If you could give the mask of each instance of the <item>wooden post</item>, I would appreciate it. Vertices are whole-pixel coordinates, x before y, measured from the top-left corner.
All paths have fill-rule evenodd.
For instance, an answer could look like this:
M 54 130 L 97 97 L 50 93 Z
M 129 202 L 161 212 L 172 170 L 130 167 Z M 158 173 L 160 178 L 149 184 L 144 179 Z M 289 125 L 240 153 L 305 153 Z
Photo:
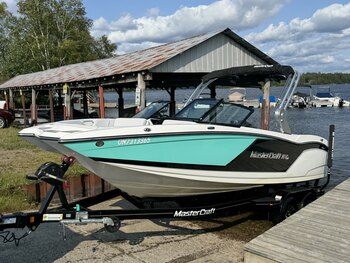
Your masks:
M 105 180 L 101 178 L 101 193 L 105 193 Z
M 36 198 L 35 198 L 36 200 L 35 201 L 39 203 L 40 201 L 41 203 L 41 191 L 40 187 L 41 183 L 40 182 L 36 182 L 38 183 L 35 183 L 35 192 Z
M 36 125 L 37 123 L 37 115 L 36 111 L 37 113 L 36 98 L 36 92 L 34 88 L 32 90 L 32 95 L 31 112 L 31 126 Z
M 124 111 L 124 104 L 123 91 L 123 87 L 121 87 L 117 89 L 116 90 L 118 94 L 118 117 L 123 117 Z
M 146 98 L 145 94 L 146 84 L 144 80 L 143 75 L 140 73 L 138 73 L 138 76 L 137 89 L 139 93 L 139 101 L 138 106 L 137 104 L 139 110 L 141 110 L 145 108 L 146 104 Z
M 27 125 L 26 126 L 27 122 L 26 112 L 25 103 L 25 97 L 22 90 L 20 90 L 21 100 L 22 104 L 23 118 L 23 123 L 25 128 Z
M 87 175 L 85 174 L 83 174 L 80 176 L 82 189 L 81 195 L 82 193 L 82 197 L 86 197 L 87 196 L 86 189 L 86 184 L 85 180 L 86 181 L 85 179 Z
M 12 89 L 9 89 L 9 107 L 10 109 L 14 109 L 14 106 L 13 93 Z
M 5 99 L 5 109 L 8 110 L 9 109 L 9 105 L 8 96 L 6 90 L 4 91 Z
M 64 98 L 64 120 L 71 119 L 71 91 L 69 86 L 65 84 L 63 88 Z
M 53 95 L 53 91 L 51 88 L 49 91 L 49 95 L 50 111 L 50 122 L 54 122 L 55 121 L 54 118 L 54 106 Z
M 73 120 L 74 118 L 74 107 L 72 103 L 72 98 L 70 95 L 70 119 Z
M 261 129 L 267 130 L 269 129 L 270 113 L 270 85 L 271 85 L 269 80 L 266 80 L 262 87 L 263 95 L 262 105 L 261 114 Z
M 100 118 L 105 118 L 105 112 L 104 97 L 104 91 L 102 86 L 99 86 L 99 102 L 100 114 Z
M 83 106 L 84 118 L 88 118 L 89 117 L 88 108 L 88 103 L 87 92 L 85 88 L 83 91 Z

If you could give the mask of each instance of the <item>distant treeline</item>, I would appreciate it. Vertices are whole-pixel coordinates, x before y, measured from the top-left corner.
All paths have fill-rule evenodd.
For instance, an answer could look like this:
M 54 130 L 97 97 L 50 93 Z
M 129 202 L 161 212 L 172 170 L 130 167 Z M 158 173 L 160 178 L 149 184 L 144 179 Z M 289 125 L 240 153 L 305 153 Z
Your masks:
M 301 77 L 300 82 L 298 82 L 302 85 L 308 85 L 329 84 L 350 84 L 350 73 L 304 73 Z

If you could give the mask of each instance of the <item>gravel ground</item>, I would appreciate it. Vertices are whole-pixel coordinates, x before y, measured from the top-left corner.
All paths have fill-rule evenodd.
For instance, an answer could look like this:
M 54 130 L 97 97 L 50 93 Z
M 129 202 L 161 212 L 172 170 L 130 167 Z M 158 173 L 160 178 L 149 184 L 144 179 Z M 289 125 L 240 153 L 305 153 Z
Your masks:
M 105 231 L 101 224 L 94 224 L 66 227 L 66 240 L 63 240 L 63 228 L 61 224 L 55 223 L 40 225 L 37 230 L 22 240 L 17 248 L 14 243 L 0 243 L 0 263 L 12 262 L 94 262 L 158 262 L 180 263 L 185 262 L 243 262 L 243 246 L 252 239 L 264 232 L 272 226 L 270 222 L 260 219 L 247 212 L 239 215 L 202 221 L 141 220 L 133 220 L 123 221 L 120 230 L 116 233 L 110 233 Z M 114 199 L 95 206 L 94 209 L 130 208 L 130 204 L 120 199 Z M 18 230 L 16 234 L 22 234 L 24 230 Z

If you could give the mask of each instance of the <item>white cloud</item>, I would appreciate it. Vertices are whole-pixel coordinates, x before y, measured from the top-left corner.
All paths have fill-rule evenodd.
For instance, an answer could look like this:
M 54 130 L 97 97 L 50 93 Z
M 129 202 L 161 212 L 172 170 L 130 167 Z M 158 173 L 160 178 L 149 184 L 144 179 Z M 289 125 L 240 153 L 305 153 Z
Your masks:
M 281 63 L 297 66 L 303 71 L 348 71 L 350 70 L 344 58 L 350 56 L 350 3 L 346 4 L 333 4 L 322 9 L 317 10 L 311 17 L 304 19 L 297 18 L 293 19 L 288 23 L 282 22 L 276 25 L 269 25 L 264 31 L 257 33 L 251 33 L 246 36 L 247 40 L 258 46 L 263 46 L 265 52 Z
M 137 43 L 127 43 L 127 42 L 119 44 L 118 47 L 118 54 L 121 55 L 123 54 L 132 52 L 136 50 L 138 50 L 150 48 L 164 43 L 159 43 L 146 41 L 145 42 Z
M 167 16 L 158 16 L 159 11 L 157 8 L 148 10 L 148 16 L 137 18 L 132 18 L 128 16 L 124 27 L 120 26 L 123 17 L 115 21 L 107 22 L 101 18 L 95 21 L 92 32 L 96 36 L 107 33 L 110 40 L 117 43 L 120 51 L 123 43 L 139 44 L 148 41 L 155 43 L 164 43 L 181 39 L 191 36 L 200 34 L 229 27 L 235 30 L 241 30 L 255 27 L 268 18 L 274 16 L 288 0 L 271 0 L 267 1 L 249 0 L 242 1 L 240 0 L 219 0 L 207 5 L 201 5 L 193 7 L 182 7 L 172 14 Z
M 101 33 L 105 34 L 112 31 L 125 31 L 135 29 L 137 28 L 135 24 L 134 23 L 133 18 L 129 15 L 131 14 L 126 14 L 117 20 L 110 23 L 104 18 L 102 17 L 99 18 L 93 22 L 93 28 L 92 30 L 93 34 L 99 34 Z
M 148 16 L 155 17 L 159 16 L 160 10 L 159 8 L 151 8 L 147 10 L 147 12 Z
M 316 11 L 311 18 L 304 19 L 296 18 L 291 20 L 289 24 L 282 22 L 277 25 L 270 25 L 263 31 L 259 33 L 252 33 L 246 36 L 247 40 L 262 43 L 279 40 L 285 40 L 293 38 L 303 38 L 307 33 L 341 33 L 344 31 L 348 32 L 350 25 L 350 3 L 344 5 L 340 4 L 334 4 L 322 9 Z
M 350 3 L 342 5 L 343 4 L 334 4 L 322 9 L 316 11 L 310 20 L 313 25 L 315 31 L 320 32 L 333 32 L 340 31 L 346 29 L 350 27 Z
M 325 56 L 320 59 L 321 64 L 322 63 L 327 63 L 325 64 L 333 63 L 335 60 L 334 56 L 328 55 Z

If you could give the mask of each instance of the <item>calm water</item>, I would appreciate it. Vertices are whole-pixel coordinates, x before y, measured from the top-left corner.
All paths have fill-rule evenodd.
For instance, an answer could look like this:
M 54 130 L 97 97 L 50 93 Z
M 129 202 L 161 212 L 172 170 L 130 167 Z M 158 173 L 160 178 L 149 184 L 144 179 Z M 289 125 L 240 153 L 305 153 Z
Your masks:
M 330 186 L 333 186 L 344 180 L 350 176 L 350 108 L 316 108 L 298 109 L 287 109 L 287 119 L 293 133 L 300 134 L 313 134 L 328 138 L 329 125 L 334 124 L 336 128 L 335 135 L 335 147 L 333 169 L 333 176 L 331 180 Z M 332 94 L 342 97 L 343 99 L 350 100 L 350 85 L 330 85 Z M 147 90 L 146 95 L 147 102 L 164 99 L 168 101 L 169 97 L 167 91 L 157 90 Z M 176 89 L 176 98 L 177 102 L 183 102 L 192 93 L 193 89 Z M 257 99 L 262 93 L 256 89 L 246 89 L 248 99 Z M 133 104 L 135 96 L 134 92 L 124 92 L 125 105 Z M 218 97 L 227 98 L 230 91 L 226 89 L 218 89 L 217 92 Z M 105 96 L 106 101 L 116 101 L 118 97 L 116 93 L 110 93 Z M 281 88 L 272 87 L 271 94 L 280 98 Z M 254 120 L 257 121 L 260 114 L 260 109 L 255 109 L 255 114 L 251 117 L 254 125 Z M 116 110 L 112 109 L 107 113 L 108 117 L 116 117 Z M 311 90 L 313 94 L 321 90 L 325 91 L 322 87 L 318 87 Z M 306 93 L 310 92 L 310 88 L 301 88 L 297 90 Z M 271 129 L 276 130 L 276 124 L 271 117 Z M 257 123 L 255 126 L 259 126 Z

